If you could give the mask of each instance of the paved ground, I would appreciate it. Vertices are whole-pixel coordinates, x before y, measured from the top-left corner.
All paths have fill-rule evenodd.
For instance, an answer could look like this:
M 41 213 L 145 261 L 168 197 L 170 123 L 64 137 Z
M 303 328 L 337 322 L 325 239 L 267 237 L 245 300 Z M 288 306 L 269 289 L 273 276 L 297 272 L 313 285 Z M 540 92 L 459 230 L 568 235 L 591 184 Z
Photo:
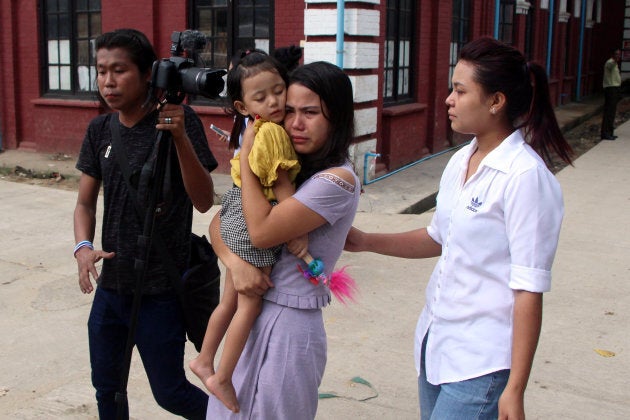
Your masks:
M 617 129 L 618 140 L 601 143 L 557 175 L 564 191 L 566 214 L 554 270 L 553 290 L 546 295 L 542 336 L 526 396 L 526 410 L 529 419 L 630 419 L 630 396 L 627 383 L 630 370 L 630 258 L 630 122 Z M 89 376 L 86 323 L 91 297 L 79 293 L 73 256 L 72 213 L 77 193 L 0 180 L 0 334 L 3 338 L 0 347 L 0 417 L 15 419 L 77 419 L 96 418 L 96 408 Z M 424 301 L 424 288 L 435 261 L 412 261 L 372 255 L 344 253 L 339 265 L 349 265 L 352 275 L 359 280 L 361 290 L 360 303 L 346 307 L 336 304 L 324 310 L 329 342 L 329 360 L 320 392 L 337 394 L 339 398 L 322 399 L 317 419 L 417 419 L 419 414 L 412 350 L 415 323 Z M 444 162 L 436 158 L 365 187 L 355 224 L 366 230 L 406 230 L 427 224 L 432 214 L 396 214 L 434 191 Z M 153 402 L 139 359 L 134 358 L 129 385 L 132 419 L 165 419 L 172 418 Z M 203 234 L 216 208 L 204 215 L 195 215 L 194 230 Z M 217 190 L 223 187 L 225 179 L 217 177 Z M 370 383 L 370 387 L 352 380 L 357 377 Z M 195 351 L 190 345 L 186 355 L 193 358 Z

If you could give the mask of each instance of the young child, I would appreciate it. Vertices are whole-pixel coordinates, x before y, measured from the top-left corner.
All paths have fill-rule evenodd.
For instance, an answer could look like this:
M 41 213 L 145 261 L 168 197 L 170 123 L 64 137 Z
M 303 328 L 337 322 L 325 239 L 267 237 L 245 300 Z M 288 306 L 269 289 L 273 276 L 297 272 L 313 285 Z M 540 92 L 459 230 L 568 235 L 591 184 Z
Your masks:
M 237 140 L 245 118 L 255 118 L 254 129 L 256 133 L 254 146 L 249 156 L 250 165 L 260 180 L 266 197 L 272 202 L 282 201 L 295 193 L 294 180 L 300 169 L 300 164 L 290 139 L 281 125 L 285 115 L 286 89 L 288 80 L 285 68 L 273 58 L 262 52 L 253 51 L 244 56 L 236 67 L 228 73 L 227 90 L 236 116 L 231 138 Z M 190 363 L 190 368 L 204 383 L 208 389 L 232 411 L 239 412 L 239 407 L 232 381 L 232 374 L 245 344 L 254 321 L 261 311 L 262 298 L 243 295 L 236 292 L 230 271 L 227 271 L 222 299 L 210 318 L 200 355 Z M 281 248 L 263 249 L 256 248 L 251 244 L 241 206 L 239 154 L 231 160 L 231 175 L 235 186 L 224 194 L 220 216 L 222 239 L 235 254 L 269 274 Z M 302 258 L 307 252 L 307 235 L 288 243 L 289 251 Z M 224 334 L 226 338 L 218 370 L 214 372 L 214 358 Z

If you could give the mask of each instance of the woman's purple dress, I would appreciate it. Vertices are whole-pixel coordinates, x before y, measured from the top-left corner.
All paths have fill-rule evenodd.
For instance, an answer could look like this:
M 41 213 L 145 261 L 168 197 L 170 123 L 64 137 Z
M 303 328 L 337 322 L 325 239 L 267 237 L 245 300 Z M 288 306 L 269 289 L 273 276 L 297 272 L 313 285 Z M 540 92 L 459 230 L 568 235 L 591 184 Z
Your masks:
M 318 388 L 323 377 L 327 356 L 326 336 L 321 308 L 329 304 L 331 299 L 328 287 L 322 284 L 314 285 L 303 277 L 297 266 L 305 267 L 305 263 L 288 252 L 284 246 L 279 260 L 273 267 L 271 279 L 275 287 L 268 290 L 264 297 L 262 311 L 254 325 L 233 376 L 233 380 L 241 411 L 235 415 L 211 394 L 209 398 L 207 419 L 285 419 L 289 420 L 314 419 L 318 403 Z M 327 275 L 331 274 L 342 251 L 348 231 L 352 225 L 358 204 L 360 191 L 360 180 L 354 175 L 354 186 L 331 174 L 324 171 L 313 176 L 300 187 L 293 197 L 326 219 L 327 223 L 309 233 L 309 252 L 313 257 L 323 259 Z M 353 173 L 352 166 L 348 163 L 341 167 Z

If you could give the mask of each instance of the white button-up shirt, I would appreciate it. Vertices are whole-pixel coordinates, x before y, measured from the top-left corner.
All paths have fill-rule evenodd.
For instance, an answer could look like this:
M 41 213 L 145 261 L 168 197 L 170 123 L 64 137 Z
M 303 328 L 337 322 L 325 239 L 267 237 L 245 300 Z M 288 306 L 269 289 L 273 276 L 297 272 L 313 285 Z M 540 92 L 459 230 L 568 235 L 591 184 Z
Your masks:
M 421 344 L 427 330 L 426 369 L 428 382 L 436 385 L 473 378 L 499 370 L 511 368 L 514 290 L 545 292 L 550 290 L 551 269 L 557 246 L 564 207 L 559 183 L 540 158 L 524 140 L 518 129 L 484 158 L 475 173 L 465 182 L 468 163 L 477 146 L 476 138 L 451 158 L 441 178 L 436 210 L 428 230 L 429 235 L 442 246 L 442 253 L 427 285 L 426 302 L 416 327 L 415 362 L 419 371 Z

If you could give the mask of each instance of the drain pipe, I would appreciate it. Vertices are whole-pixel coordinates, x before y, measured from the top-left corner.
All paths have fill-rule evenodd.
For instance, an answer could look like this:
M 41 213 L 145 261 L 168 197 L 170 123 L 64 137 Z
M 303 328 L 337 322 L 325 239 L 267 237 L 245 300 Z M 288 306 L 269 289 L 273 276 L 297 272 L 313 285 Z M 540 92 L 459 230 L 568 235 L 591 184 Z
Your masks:
M 344 46 L 344 40 L 345 26 L 344 22 L 345 0 L 337 0 L 337 23 L 336 46 L 336 65 L 343 70 L 344 66 L 343 60 Z
M 367 152 L 364 155 L 364 169 L 363 184 L 366 185 L 370 184 L 379 180 L 381 178 L 376 178 L 372 180 L 368 181 L 368 162 L 369 158 L 373 157 L 375 159 L 381 156 L 381 153 Z
M 456 150 L 470 143 L 470 141 L 467 141 L 461 144 L 427 156 L 404 166 L 386 174 L 376 178 L 368 181 L 368 159 L 372 157 L 377 158 L 381 156 L 379 153 L 369 152 L 364 154 L 364 170 L 363 185 L 368 185 L 389 177 L 400 172 L 416 165 L 423 162 L 439 156 L 446 153 Z
M 577 75 L 576 92 L 575 96 L 578 103 L 581 99 L 581 87 L 582 71 L 583 51 L 584 37 L 586 18 L 585 20 L 586 6 L 586 0 L 582 0 L 581 9 L 581 21 L 579 41 L 578 68 Z
M 500 10 L 500 0 L 495 0 L 495 6 L 494 27 L 494 38 L 498 40 L 499 38 L 499 30 Z
M 552 52 L 553 30 L 553 25 L 555 4 L 555 0 L 549 0 L 549 10 L 548 29 L 547 52 L 546 67 L 547 75 L 550 76 L 551 74 L 551 60 Z

